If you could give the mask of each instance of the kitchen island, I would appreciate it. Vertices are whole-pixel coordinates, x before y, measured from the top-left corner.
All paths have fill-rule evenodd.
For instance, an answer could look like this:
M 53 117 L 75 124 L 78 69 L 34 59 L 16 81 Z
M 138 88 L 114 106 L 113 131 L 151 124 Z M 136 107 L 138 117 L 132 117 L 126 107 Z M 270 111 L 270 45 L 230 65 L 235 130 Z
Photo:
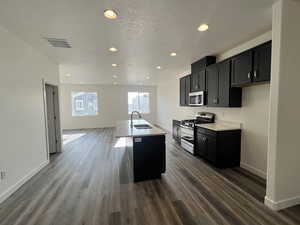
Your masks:
M 156 179 L 160 178 L 162 173 L 166 172 L 166 153 L 165 136 L 166 132 L 156 127 L 145 120 L 141 119 L 137 120 L 133 120 L 132 125 L 130 120 L 117 121 L 116 127 L 115 138 L 127 138 L 131 139 L 132 144 L 128 144 L 127 148 L 132 151 L 133 163 L 133 168 L 134 182 Z

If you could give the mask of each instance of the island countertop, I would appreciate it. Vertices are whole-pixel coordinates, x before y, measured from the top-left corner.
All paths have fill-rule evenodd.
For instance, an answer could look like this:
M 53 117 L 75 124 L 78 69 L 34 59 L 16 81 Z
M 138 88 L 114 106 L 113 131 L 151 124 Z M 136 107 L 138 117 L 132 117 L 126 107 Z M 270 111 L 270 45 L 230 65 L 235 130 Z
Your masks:
M 130 137 L 145 136 L 149 136 L 164 135 L 167 133 L 161 129 L 156 127 L 145 120 L 141 119 L 137 120 L 133 120 L 133 124 L 147 124 L 151 126 L 153 128 L 151 129 L 138 129 L 133 126 L 132 128 L 130 124 L 131 122 L 130 120 L 126 120 L 118 121 L 116 125 L 116 131 L 114 136 L 118 138 L 123 137 Z

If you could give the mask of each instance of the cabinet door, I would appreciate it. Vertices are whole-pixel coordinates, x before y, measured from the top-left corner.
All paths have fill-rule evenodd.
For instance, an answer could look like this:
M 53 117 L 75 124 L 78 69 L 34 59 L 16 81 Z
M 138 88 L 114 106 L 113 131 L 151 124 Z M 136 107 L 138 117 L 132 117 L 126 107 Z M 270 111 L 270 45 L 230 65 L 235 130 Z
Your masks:
M 270 81 L 271 71 L 271 50 L 272 46 L 271 42 L 268 42 L 254 49 L 254 60 L 253 81 L 256 82 Z
M 189 74 L 187 77 L 186 75 L 185 82 L 185 103 L 188 107 L 189 103 L 189 95 L 191 87 L 191 77 Z
M 230 104 L 230 75 L 231 61 L 229 60 L 227 61 L 225 61 L 218 64 L 219 74 L 218 97 L 218 106 L 221 107 L 228 107 Z
M 206 159 L 214 164 L 218 163 L 217 162 L 217 142 L 216 137 L 211 136 L 207 135 L 206 137 L 207 147 L 207 154 Z
M 185 85 L 186 81 L 185 83 L 185 77 L 181 78 L 180 79 L 180 106 L 185 106 L 186 104 L 186 100 L 185 100 L 186 98 Z
M 206 70 L 207 88 L 207 105 L 210 106 L 217 106 L 218 104 L 218 64 L 216 64 L 209 66 Z
M 197 131 L 196 140 L 196 153 L 201 157 L 206 158 L 207 156 L 207 140 L 206 136 L 198 132 Z
M 201 69 L 198 73 L 198 91 L 205 91 L 206 89 L 206 69 L 205 68 Z
M 199 86 L 198 77 L 198 72 L 193 72 L 193 74 L 191 76 L 191 92 L 195 92 L 198 91 L 199 87 L 198 84 Z
M 232 85 L 235 86 L 242 86 L 251 83 L 252 79 L 252 50 L 250 50 L 232 58 Z

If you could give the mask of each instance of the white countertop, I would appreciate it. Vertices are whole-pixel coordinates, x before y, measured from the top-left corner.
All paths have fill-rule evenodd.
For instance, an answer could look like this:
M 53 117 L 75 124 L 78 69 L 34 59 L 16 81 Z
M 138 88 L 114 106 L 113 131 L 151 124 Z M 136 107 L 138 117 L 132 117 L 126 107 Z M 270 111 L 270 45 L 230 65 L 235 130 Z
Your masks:
M 141 119 L 139 120 L 133 120 L 133 124 L 147 124 L 151 126 L 153 128 L 151 129 L 138 129 L 133 126 L 132 128 L 130 125 L 131 120 L 126 120 L 118 121 L 116 125 L 116 131 L 114 136 L 118 138 L 121 137 L 128 137 L 143 136 L 147 136 L 164 135 L 167 133 L 161 129 L 156 127 L 145 120 Z
M 219 121 L 219 122 L 204 124 L 198 124 L 195 126 L 199 127 L 215 131 L 224 131 L 233 130 L 237 130 L 241 129 L 241 124 L 239 123 L 231 122 Z

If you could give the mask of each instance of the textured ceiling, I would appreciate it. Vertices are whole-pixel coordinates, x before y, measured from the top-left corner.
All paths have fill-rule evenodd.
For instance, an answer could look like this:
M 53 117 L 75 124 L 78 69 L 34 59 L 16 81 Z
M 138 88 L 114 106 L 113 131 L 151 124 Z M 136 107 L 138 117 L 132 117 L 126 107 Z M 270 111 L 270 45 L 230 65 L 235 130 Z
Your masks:
M 158 78 L 167 73 L 177 74 L 187 70 L 192 62 L 203 56 L 222 52 L 271 28 L 272 12 L 272 0 L 121 0 L 0 0 L 0 23 L 12 32 L 16 34 L 60 64 L 61 82 L 66 83 L 113 83 L 113 75 L 118 75 L 117 82 L 125 84 L 156 84 Z M 50 47 L 43 37 L 66 38 L 72 45 L 72 49 L 63 49 Z M 103 17 L 103 11 L 107 8 L 114 8 L 119 14 L 119 18 L 115 20 L 109 20 Z M 198 32 L 197 27 L 202 23 L 208 23 L 210 27 L 207 32 Z M 120 50 L 114 54 L 107 50 L 112 46 L 116 47 Z M 177 53 L 177 57 L 169 57 L 172 51 Z M 115 68 L 110 65 L 116 62 L 119 66 Z M 157 64 L 161 66 L 161 70 L 156 69 Z M 66 77 L 67 72 L 72 77 Z M 148 75 L 151 79 L 147 80 Z

